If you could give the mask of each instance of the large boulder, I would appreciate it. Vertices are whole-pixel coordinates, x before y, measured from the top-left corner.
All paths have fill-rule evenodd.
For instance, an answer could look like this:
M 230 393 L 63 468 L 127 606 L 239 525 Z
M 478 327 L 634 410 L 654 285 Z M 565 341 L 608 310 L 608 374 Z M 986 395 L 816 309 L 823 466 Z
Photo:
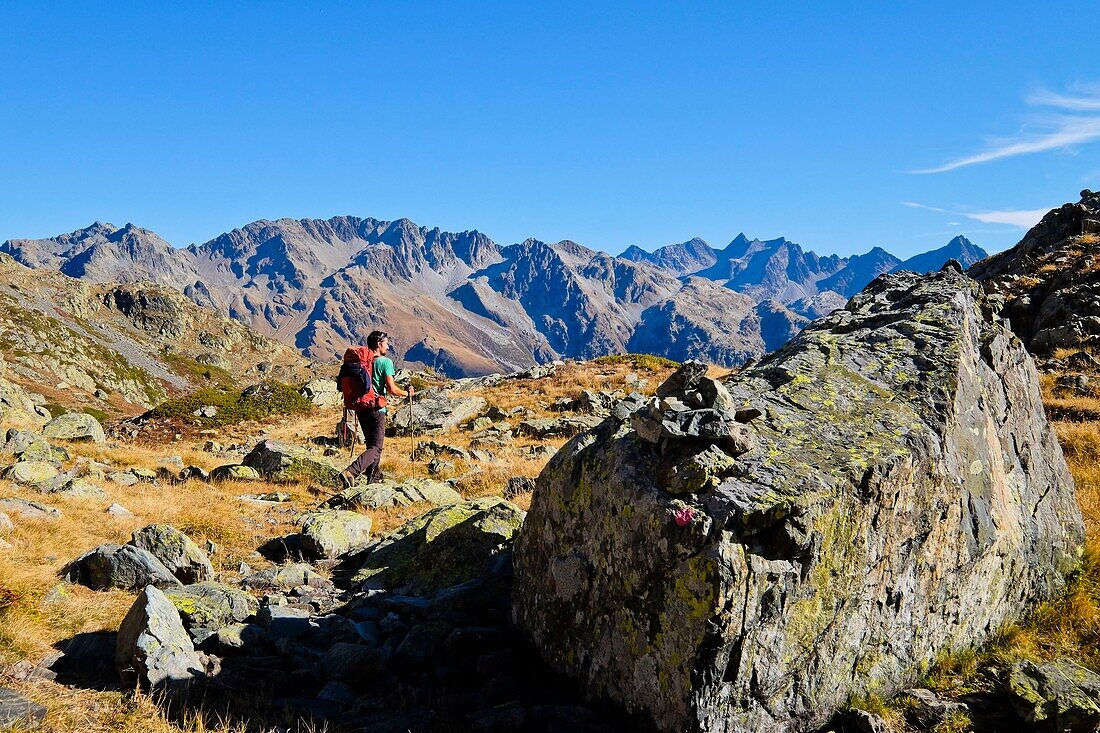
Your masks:
M 287 483 L 305 481 L 336 488 L 340 487 L 339 469 L 329 463 L 314 456 L 307 450 L 301 447 L 272 440 L 262 440 L 243 460 L 243 465 L 253 468 L 264 478 L 270 481 Z
M 353 577 L 353 581 L 399 589 L 415 595 L 430 595 L 438 590 L 469 581 L 479 576 L 498 553 L 510 542 L 523 521 L 525 513 L 514 505 L 498 497 L 485 497 L 434 509 L 408 522 L 378 542 L 366 557 L 360 569 Z
M 738 456 L 718 434 L 678 435 L 672 430 L 640 436 L 632 419 L 612 419 L 565 445 L 539 476 L 529 516 L 515 545 L 514 622 L 554 669 L 578 680 L 592 698 L 611 698 L 663 731 L 806 731 L 816 728 L 851 697 L 872 692 L 886 697 L 919 677 L 939 654 L 978 644 L 1002 623 L 1020 618 L 1034 601 L 1059 593 L 1077 562 L 1085 533 L 1066 463 L 1043 413 L 1035 365 L 1018 340 L 991 316 L 977 283 L 951 267 L 928 277 L 905 273 L 880 277 L 846 307 L 808 327 L 785 347 L 725 382 L 737 425 L 747 421 L 751 446 Z M 661 398 L 667 411 L 678 412 L 695 398 L 683 392 Z M 695 467 L 672 471 L 696 457 Z
M 104 544 L 73 560 L 64 571 L 65 577 L 71 582 L 80 584 L 96 590 L 115 588 L 126 590 L 142 588 L 148 585 L 165 586 L 180 585 L 179 581 L 165 565 L 147 550 L 130 545 Z
M 139 596 L 122 622 L 118 631 L 115 658 L 116 666 L 124 680 L 131 684 L 135 681 L 143 687 L 171 689 L 185 686 L 203 675 L 203 665 L 175 607 L 157 587 L 149 586 Z
M 476 416 L 486 409 L 488 403 L 483 397 L 469 396 L 452 399 L 442 392 L 427 392 L 415 396 L 412 401 L 407 401 L 395 409 L 391 407 L 391 421 L 396 433 L 400 435 L 427 435 L 445 432 Z
M 161 524 L 152 524 L 134 532 L 129 544 L 147 551 L 153 555 L 183 583 L 197 583 L 212 579 L 214 574 L 212 565 L 206 553 L 200 548 L 185 534 L 171 525 Z
M 96 418 L 91 415 L 83 413 L 68 413 L 59 416 L 47 423 L 43 429 L 43 434 L 46 438 L 76 441 L 89 441 L 97 443 L 106 443 L 106 438 L 103 428 Z
M 313 558 L 335 558 L 355 550 L 361 549 L 368 544 L 372 521 L 370 517 L 357 512 L 335 509 L 319 509 L 305 514 L 301 522 L 302 549 Z

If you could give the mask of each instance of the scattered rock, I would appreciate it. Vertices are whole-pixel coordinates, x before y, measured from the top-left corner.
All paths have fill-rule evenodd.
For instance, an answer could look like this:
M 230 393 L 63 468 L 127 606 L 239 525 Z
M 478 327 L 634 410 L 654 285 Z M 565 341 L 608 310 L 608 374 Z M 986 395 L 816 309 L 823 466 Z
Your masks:
M 34 501 L 30 501 L 19 498 L 0 499 L 0 511 L 16 514 L 28 519 L 43 520 L 54 520 L 61 518 L 61 511 L 57 508 L 48 506 Z
M 397 435 L 427 435 L 445 432 L 472 418 L 482 412 L 488 406 L 485 399 L 474 396 L 451 399 L 441 392 L 429 392 L 417 395 L 412 402 L 404 404 L 393 412 L 392 424 Z
M 1070 660 L 1060 660 L 1050 663 L 1038 665 L 1029 661 L 1015 663 L 1009 673 L 1006 686 L 1013 707 L 1020 716 L 1039 730 L 1076 733 L 1090 733 L 1100 727 L 1100 676 Z
M 269 569 L 250 575 L 244 579 L 244 584 L 249 587 L 256 588 L 289 589 L 305 586 L 324 589 L 332 587 L 332 582 L 314 571 L 309 565 L 299 563 Z
M 357 512 L 334 509 L 320 509 L 304 515 L 301 523 L 302 545 L 304 551 L 310 556 L 316 558 L 335 558 L 364 547 L 368 544 L 372 521 L 370 517 Z
M 213 578 L 214 573 L 212 565 L 205 552 L 185 534 L 171 525 L 163 524 L 152 524 L 133 533 L 130 544 L 154 555 L 177 578 L 184 583 L 198 583 Z
M 413 478 L 398 482 L 390 480 L 364 485 L 358 485 L 343 491 L 322 503 L 321 507 L 354 510 L 358 509 L 373 510 L 397 506 L 408 506 L 418 502 L 428 502 L 440 507 L 462 502 L 462 495 L 446 484 L 428 479 Z
M 184 628 L 178 611 L 163 593 L 151 585 L 141 593 L 121 624 L 118 633 L 115 657 L 116 667 L 125 682 L 155 689 L 171 689 L 188 684 L 203 675 L 204 668 L 191 640 Z
M 367 556 L 352 580 L 393 588 L 403 588 L 406 593 L 424 595 L 468 581 L 481 573 L 487 564 L 513 536 L 523 521 L 525 512 L 499 497 L 486 497 L 432 510 L 412 520 L 379 541 Z
M 7 514 L 0 512 L 0 534 L 7 534 L 14 530 L 14 526 L 11 520 Z
M 243 460 L 243 464 L 255 469 L 267 480 L 277 482 L 287 482 L 310 481 L 327 487 L 340 487 L 339 469 L 328 463 L 317 458 L 304 448 L 267 439 L 260 442 Z
M 71 498 L 92 499 L 103 499 L 107 498 L 107 494 L 101 487 L 94 483 L 84 479 L 77 478 L 75 479 L 70 479 L 57 488 L 49 491 L 47 493 L 66 496 Z
M 230 654 L 251 648 L 255 649 L 266 640 L 266 633 L 261 625 L 250 623 L 231 623 L 217 630 L 213 636 L 202 645 L 202 649 L 209 649 L 220 654 Z
M 902 700 L 906 708 L 906 718 L 920 730 L 933 730 L 949 716 L 957 712 L 966 712 L 968 708 L 965 704 L 942 700 L 938 695 L 930 690 L 922 688 L 912 688 L 902 693 Z
M 103 544 L 75 559 L 65 568 L 64 575 L 67 580 L 98 590 L 114 589 L 133 590 L 149 585 L 165 586 L 179 585 L 178 579 L 154 555 L 143 549 L 129 545 Z
M 164 589 L 164 593 L 178 611 L 184 624 L 188 628 L 199 627 L 217 630 L 235 623 L 244 622 L 258 612 L 258 601 L 248 593 L 226 585 L 212 582 L 204 582 L 190 585 Z
M 107 508 L 107 513 L 112 516 L 120 518 L 131 518 L 134 516 L 132 512 L 123 506 L 117 503 L 113 503 Z
M 198 466 L 190 465 L 183 468 L 180 472 L 178 478 L 179 481 L 185 481 L 191 479 L 195 479 L 204 482 L 210 481 L 210 474 L 203 468 Z
M 126 487 L 135 485 L 139 482 L 139 478 L 131 471 L 118 471 L 109 474 L 108 477 L 111 481 L 121 486 Z
M 34 485 L 43 483 L 58 475 L 58 470 L 52 463 L 41 461 L 21 461 L 7 468 L 4 474 L 5 478 L 16 483 L 24 485 Z
M 21 730 L 37 729 L 44 721 L 47 711 L 45 707 L 30 700 L 9 689 L 0 687 L 0 730 L 16 729 Z
M 106 437 L 101 424 L 93 416 L 83 413 L 67 413 L 54 418 L 43 427 L 43 437 L 50 439 L 59 439 L 73 441 L 89 441 L 102 444 L 106 442 Z
M 696 360 L 686 361 L 658 387 L 655 394 L 659 398 L 687 393 L 695 389 L 706 375 L 709 368 L 707 364 Z
M 570 437 L 596 426 L 603 420 L 597 416 L 575 416 L 559 418 L 536 418 L 525 420 L 519 423 L 514 431 L 515 435 L 528 437 L 540 440 L 548 440 L 557 438 Z
M 208 475 L 209 480 L 216 481 L 255 481 L 260 480 L 261 476 L 257 470 L 249 466 L 237 464 L 231 464 L 215 467 Z
M 343 405 L 343 399 L 334 379 L 318 378 L 306 382 L 299 391 L 302 396 L 307 398 L 313 405 L 320 407 L 339 407 Z
M 557 453 L 557 449 L 552 446 L 544 445 L 525 446 L 521 452 L 522 457 L 534 460 L 540 460 L 552 458 Z
M 509 478 L 506 482 L 501 495 L 506 499 L 510 500 L 520 494 L 533 492 L 535 487 L 535 479 L 529 477 L 520 476 Z

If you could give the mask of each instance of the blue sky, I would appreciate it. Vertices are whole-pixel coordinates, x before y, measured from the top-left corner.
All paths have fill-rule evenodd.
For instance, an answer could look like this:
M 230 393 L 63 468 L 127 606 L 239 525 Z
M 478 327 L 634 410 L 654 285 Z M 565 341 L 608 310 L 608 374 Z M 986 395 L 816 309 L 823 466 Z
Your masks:
M 822 4 L 724 3 L 669 7 L 656 3 L 385 3 L 0 3 L 0 238 L 49 236 L 100 220 L 142 225 L 182 247 L 262 217 L 396 216 L 451 230 L 478 228 L 503 245 L 531 236 L 553 241 L 567 237 L 615 253 L 633 243 L 648 248 L 699 236 L 721 247 L 741 231 L 764 238 L 783 235 L 821 253 L 853 254 L 880 244 L 902 257 L 938 246 L 960 232 L 991 251 L 1015 244 L 1038 212 L 1075 199 L 1083 187 L 1100 188 L 1100 58 L 1095 54 L 1095 5 L 1004 3 L 834 3 Z

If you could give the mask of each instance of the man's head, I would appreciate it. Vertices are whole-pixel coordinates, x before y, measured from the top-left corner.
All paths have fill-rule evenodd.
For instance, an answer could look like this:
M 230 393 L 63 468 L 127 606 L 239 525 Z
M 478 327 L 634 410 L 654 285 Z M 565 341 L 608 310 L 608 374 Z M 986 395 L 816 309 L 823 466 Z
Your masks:
M 375 330 L 371 332 L 367 338 L 367 346 L 373 351 L 380 354 L 386 354 L 389 346 L 389 337 L 387 333 Z

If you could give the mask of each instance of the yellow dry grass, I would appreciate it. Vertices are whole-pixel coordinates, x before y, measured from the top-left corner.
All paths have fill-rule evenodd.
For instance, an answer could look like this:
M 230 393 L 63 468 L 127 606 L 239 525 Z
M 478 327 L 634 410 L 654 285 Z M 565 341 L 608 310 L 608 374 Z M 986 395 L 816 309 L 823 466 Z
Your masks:
M 0 496 L 42 501 L 63 511 L 57 521 L 33 521 L 13 516 L 15 531 L 3 537 L 14 546 L 0 555 L 0 670 L 19 662 L 37 664 L 75 634 L 116 629 L 136 594 L 117 590 L 99 592 L 62 582 L 58 575 L 67 562 L 101 543 L 125 543 L 135 530 L 152 523 L 169 523 L 184 531 L 197 542 L 213 541 L 219 550 L 211 558 L 217 573 L 231 581 L 241 561 L 258 570 L 271 564 L 256 552 L 266 541 L 295 531 L 295 518 L 325 498 L 327 492 L 304 485 L 275 485 L 264 482 L 206 483 L 194 480 L 179 484 L 118 486 L 108 480 L 100 482 L 109 499 L 96 501 L 44 495 L 0 479 Z M 129 692 L 86 690 L 43 680 L 28 682 L 1 670 L 0 685 L 16 690 L 48 707 L 47 729 L 60 733 L 83 731 L 231 733 L 268 730 L 259 722 L 247 726 L 238 720 L 223 721 L 201 708 L 182 716 L 168 714 L 146 696 Z M 205 440 L 251 445 L 262 436 L 313 447 L 312 438 L 332 435 L 341 410 L 318 410 L 282 423 L 270 420 L 227 426 L 195 437 L 161 444 L 113 442 L 106 445 L 74 444 L 67 447 L 73 455 L 118 466 L 156 469 L 167 456 L 179 456 L 185 464 L 211 469 L 222 464 L 239 462 L 239 454 L 213 454 L 200 449 Z M 649 383 L 641 391 L 651 392 L 672 370 L 646 371 L 626 362 L 599 366 L 567 364 L 552 379 L 516 380 L 476 392 L 501 409 L 525 407 L 538 417 L 552 416 L 547 407 L 561 397 L 576 398 L 582 389 L 631 391 L 639 386 L 626 380 L 631 371 Z M 493 451 L 495 461 L 471 466 L 457 460 L 454 472 L 434 478 L 461 476 L 456 488 L 467 498 L 500 494 L 509 477 L 538 475 L 546 460 L 525 458 L 522 449 L 545 442 L 519 438 L 511 446 Z M 426 476 L 426 464 L 409 458 L 418 441 L 428 439 L 468 449 L 473 434 L 461 428 L 440 436 L 387 437 L 382 468 L 388 477 Z M 375 533 L 386 533 L 430 508 L 426 504 L 370 512 Z M 240 500 L 240 495 L 288 491 L 293 500 L 278 506 L 263 506 Z M 113 501 L 133 511 L 134 518 L 115 518 L 104 510 Z M 284 724 L 286 730 L 311 732 L 318 729 L 289 718 Z M 530 506 L 531 495 L 524 492 L 511 500 L 526 510 Z M 343 450 L 328 459 L 341 467 L 351 459 Z M 550 441 L 555 448 L 566 440 Z

